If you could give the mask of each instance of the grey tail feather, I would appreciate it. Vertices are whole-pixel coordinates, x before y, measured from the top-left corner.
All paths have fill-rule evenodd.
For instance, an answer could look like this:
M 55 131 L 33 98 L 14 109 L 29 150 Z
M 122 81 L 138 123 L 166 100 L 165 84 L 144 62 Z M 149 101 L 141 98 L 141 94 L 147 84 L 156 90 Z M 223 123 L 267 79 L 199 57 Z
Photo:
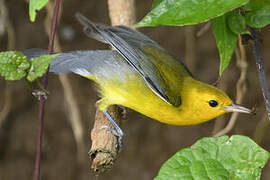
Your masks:
M 50 67 L 49 71 L 58 74 L 66 74 L 73 73 L 78 74 L 82 76 L 91 76 L 94 74 L 98 74 L 98 70 L 101 68 L 106 68 L 103 66 L 111 66 L 115 64 L 119 63 L 119 55 L 116 51 L 110 50 L 95 50 L 93 51 L 73 51 L 69 52 L 61 53 L 50 63 Z M 48 53 L 45 49 L 43 49 L 33 48 L 35 49 L 30 49 L 26 50 L 23 52 L 25 56 L 29 59 L 40 56 Z

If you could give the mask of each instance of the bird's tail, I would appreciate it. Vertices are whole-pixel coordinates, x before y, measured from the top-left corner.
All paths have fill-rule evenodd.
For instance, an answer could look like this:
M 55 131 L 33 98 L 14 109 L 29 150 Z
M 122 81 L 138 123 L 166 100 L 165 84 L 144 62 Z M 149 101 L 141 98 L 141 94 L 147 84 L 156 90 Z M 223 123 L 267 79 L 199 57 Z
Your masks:
M 97 75 L 101 74 L 100 68 L 105 68 L 106 66 L 115 64 L 119 55 L 116 51 L 110 50 L 97 50 L 93 51 L 73 51 L 69 52 L 61 53 L 50 63 L 50 67 L 49 71 L 58 74 L 66 74 L 73 73 L 92 79 Z M 42 49 L 30 49 L 23 52 L 25 56 L 29 59 L 31 58 L 40 56 L 47 53 L 46 50 Z

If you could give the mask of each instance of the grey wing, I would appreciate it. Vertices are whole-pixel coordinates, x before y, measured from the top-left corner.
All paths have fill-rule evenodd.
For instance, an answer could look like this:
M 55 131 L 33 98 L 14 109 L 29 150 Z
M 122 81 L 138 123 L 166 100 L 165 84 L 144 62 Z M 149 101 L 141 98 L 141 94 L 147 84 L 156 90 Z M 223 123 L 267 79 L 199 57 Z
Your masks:
M 170 90 L 169 86 L 163 78 L 162 73 L 160 73 L 158 69 L 147 54 L 142 48 L 145 46 L 152 47 L 164 52 L 167 52 L 162 48 L 158 44 L 139 32 L 130 28 L 122 26 L 111 27 L 107 26 L 94 24 L 85 17 L 79 14 L 76 14 L 77 19 L 84 25 L 84 30 L 87 35 L 99 41 L 110 44 L 123 56 L 126 60 L 143 78 L 150 89 L 163 100 L 172 105 L 179 106 L 181 102 L 180 96 L 176 98 L 176 92 L 166 92 Z M 169 97 L 173 95 L 175 97 Z

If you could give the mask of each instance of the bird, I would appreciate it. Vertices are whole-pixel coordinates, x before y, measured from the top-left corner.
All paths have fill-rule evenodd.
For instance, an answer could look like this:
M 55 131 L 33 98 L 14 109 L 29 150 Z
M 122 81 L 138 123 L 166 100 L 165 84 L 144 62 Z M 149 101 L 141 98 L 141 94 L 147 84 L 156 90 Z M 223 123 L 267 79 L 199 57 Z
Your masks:
M 124 26 L 108 26 L 94 23 L 78 12 L 75 17 L 83 26 L 84 33 L 89 37 L 101 42 L 111 45 L 116 50 L 91 50 L 64 52 L 59 54 L 50 64 L 50 71 L 59 74 L 63 74 L 74 73 L 94 81 L 98 86 L 98 92 L 101 98 L 97 103 L 98 109 L 104 112 L 107 118 L 112 122 L 115 129 L 107 128 L 120 138 L 119 144 L 124 134 L 120 127 L 116 124 L 106 109 L 112 105 L 120 105 L 134 110 L 159 122 L 172 125 L 194 125 L 202 123 L 229 112 L 253 113 L 253 111 L 235 103 L 231 99 L 225 92 L 211 85 L 196 80 L 188 69 L 182 62 L 177 60 L 166 50 L 159 45 L 159 44 L 137 30 Z

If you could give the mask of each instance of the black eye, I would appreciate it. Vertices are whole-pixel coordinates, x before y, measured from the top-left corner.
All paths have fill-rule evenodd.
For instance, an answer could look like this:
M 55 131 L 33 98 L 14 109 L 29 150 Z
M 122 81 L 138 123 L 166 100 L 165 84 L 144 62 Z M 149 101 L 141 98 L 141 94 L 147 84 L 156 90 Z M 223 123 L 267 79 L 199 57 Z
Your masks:
M 210 100 L 209 103 L 209 104 L 211 107 L 215 107 L 218 106 L 218 102 L 214 100 Z

